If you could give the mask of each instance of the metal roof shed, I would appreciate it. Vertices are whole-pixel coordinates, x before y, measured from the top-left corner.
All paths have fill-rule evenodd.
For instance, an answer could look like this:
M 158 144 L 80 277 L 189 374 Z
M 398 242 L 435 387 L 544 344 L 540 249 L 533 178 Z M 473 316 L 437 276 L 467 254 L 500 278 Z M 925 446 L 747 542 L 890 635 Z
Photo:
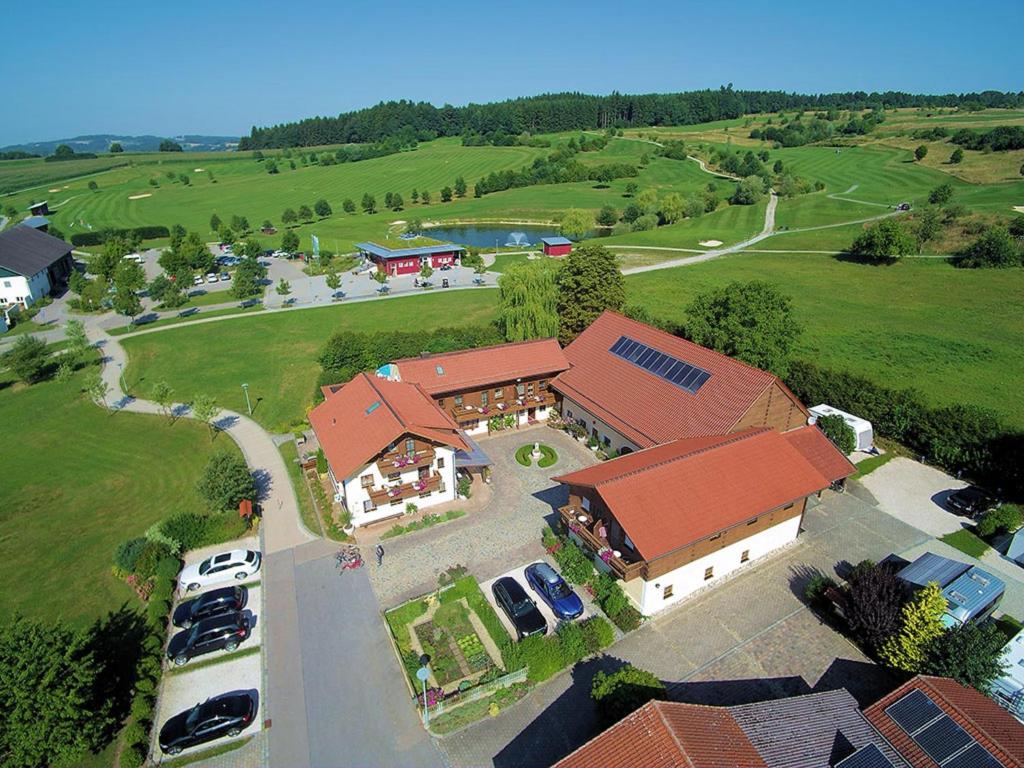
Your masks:
M 970 567 L 967 571 L 945 587 L 943 594 L 949 607 L 942 623 L 949 625 L 963 624 L 986 617 L 996 608 L 1005 591 L 1005 583 L 989 573 L 977 567 Z
M 917 587 L 923 587 L 932 582 L 937 582 L 942 589 L 948 585 L 972 567 L 967 564 L 958 562 L 931 552 L 927 552 L 898 572 L 897 576 L 904 581 Z

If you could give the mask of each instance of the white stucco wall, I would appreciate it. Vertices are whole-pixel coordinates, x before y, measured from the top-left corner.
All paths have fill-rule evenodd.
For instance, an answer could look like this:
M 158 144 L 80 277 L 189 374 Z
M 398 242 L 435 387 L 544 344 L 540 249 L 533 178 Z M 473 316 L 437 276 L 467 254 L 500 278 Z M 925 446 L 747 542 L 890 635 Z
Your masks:
M 607 438 L 611 449 L 620 453 L 624 447 L 629 451 L 639 450 L 639 446 L 626 438 L 606 423 L 596 417 L 576 402 L 567 397 L 563 397 L 561 408 L 561 413 L 564 420 L 576 422 L 581 420 L 585 423 L 588 440 L 592 433 L 593 429 L 597 428 L 599 441 L 603 447 Z
M 364 512 L 364 501 L 371 499 L 367 489 L 362 486 L 361 477 L 371 473 L 374 479 L 373 490 L 379 490 L 400 482 L 403 484 L 415 481 L 418 477 L 418 468 L 412 467 L 400 473 L 400 480 L 388 480 L 386 476 L 381 474 L 375 460 L 344 480 L 339 488 L 347 509 L 351 512 L 353 525 L 359 527 L 404 512 L 406 503 L 412 502 L 422 509 L 454 500 L 456 493 L 456 484 L 454 450 L 449 447 L 436 447 L 434 459 L 429 468 L 431 476 L 436 472 L 442 476 L 443 491 L 434 491 L 427 499 L 416 496 L 403 499 L 400 504 L 393 505 L 386 503 L 368 512 Z M 442 460 L 444 465 L 443 469 L 437 470 L 438 459 Z
M 760 558 L 795 540 L 799 531 L 800 517 L 797 516 L 728 546 L 670 572 L 651 581 L 646 581 L 638 578 L 623 584 L 626 593 L 644 615 L 651 615 L 680 601 L 706 586 L 712 585 L 723 577 L 751 564 Z M 672 596 L 667 599 L 663 598 L 664 590 L 668 585 L 672 586 Z M 705 572 L 708 567 L 713 567 L 713 579 L 705 580 Z M 749 560 L 741 563 L 741 555 L 744 550 L 749 550 Z
M 6 276 L 0 277 L 0 304 L 10 304 L 23 303 L 28 307 L 50 292 L 50 286 L 46 270 L 42 270 L 30 279 L 20 276 Z

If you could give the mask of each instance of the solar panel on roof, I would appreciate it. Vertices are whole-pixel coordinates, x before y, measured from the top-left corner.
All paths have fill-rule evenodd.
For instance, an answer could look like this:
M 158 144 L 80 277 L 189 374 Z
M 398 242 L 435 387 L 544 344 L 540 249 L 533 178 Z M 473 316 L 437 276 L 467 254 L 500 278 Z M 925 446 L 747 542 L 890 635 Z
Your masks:
M 987 750 L 979 744 L 975 743 L 966 750 L 944 764 L 942 768 L 1002 768 L 1001 763 Z
M 868 744 L 844 759 L 835 764 L 835 768 L 894 768 L 893 764 L 882 752 L 875 744 Z
M 710 378 L 711 374 L 699 368 L 623 335 L 609 348 L 611 353 L 693 394 Z
M 974 742 L 972 737 L 954 721 L 947 716 L 943 716 L 913 736 L 914 741 L 934 760 L 941 764 Z
M 888 707 L 885 712 L 897 725 L 910 735 L 944 713 L 923 691 L 915 689 Z

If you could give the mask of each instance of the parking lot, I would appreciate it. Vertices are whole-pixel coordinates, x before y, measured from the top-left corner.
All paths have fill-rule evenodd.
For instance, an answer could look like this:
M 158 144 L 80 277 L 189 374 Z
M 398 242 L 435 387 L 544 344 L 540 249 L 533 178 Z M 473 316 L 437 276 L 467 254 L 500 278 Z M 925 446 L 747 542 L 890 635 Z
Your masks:
M 165 758 L 158 744 L 159 732 L 168 719 L 210 698 L 229 693 L 246 693 L 256 700 L 258 709 L 252 723 L 236 737 L 224 736 L 182 751 L 183 756 L 200 752 L 231 740 L 243 739 L 259 731 L 262 720 L 263 690 L 262 661 L 263 616 L 262 564 L 261 569 L 244 580 L 227 579 L 176 597 L 175 609 L 184 602 L 192 600 L 209 591 L 225 587 L 242 586 L 247 590 L 242 612 L 249 625 L 249 635 L 233 652 L 221 649 L 191 658 L 184 666 L 177 666 L 171 661 L 165 660 L 165 669 L 154 714 L 151 753 L 158 762 Z M 258 549 L 258 540 L 254 537 L 231 544 L 199 550 L 185 556 L 185 568 L 222 551 L 234 548 Z M 179 633 L 189 631 L 169 625 L 168 642 Z
M 561 622 L 554 614 L 551 608 L 530 585 L 525 574 L 525 569 L 531 563 L 526 563 L 505 573 L 481 583 L 480 587 L 487 599 L 497 614 L 506 630 L 514 639 L 517 633 L 514 626 L 503 609 L 496 602 L 491 586 L 500 578 L 513 577 L 534 601 L 547 623 L 547 634 L 551 634 Z M 584 606 L 583 614 L 579 617 L 580 621 L 593 616 L 596 612 L 588 594 L 585 590 L 573 589 L 583 602 Z M 541 558 L 558 571 L 557 567 L 551 558 Z
M 960 530 L 971 523 L 969 519 L 950 512 L 945 505 L 946 498 L 955 490 L 966 487 L 967 483 L 944 473 L 937 469 L 903 457 L 897 457 L 865 476 L 861 482 L 874 497 L 882 510 L 918 529 L 937 537 Z

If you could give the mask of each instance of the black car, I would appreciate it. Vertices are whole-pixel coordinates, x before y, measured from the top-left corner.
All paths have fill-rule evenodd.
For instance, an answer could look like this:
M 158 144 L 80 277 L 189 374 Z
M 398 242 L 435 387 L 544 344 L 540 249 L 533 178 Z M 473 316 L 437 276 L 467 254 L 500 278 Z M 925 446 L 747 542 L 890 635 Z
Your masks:
M 181 666 L 188 662 L 191 658 L 220 649 L 232 651 L 249 636 L 249 624 L 243 612 L 236 611 L 223 615 L 205 619 L 195 624 L 190 628 L 174 635 L 167 647 L 167 658 L 173 661 L 175 665 Z
M 234 737 L 251 724 L 256 715 L 257 704 L 251 695 L 243 694 L 225 694 L 212 698 L 170 718 L 164 723 L 159 735 L 159 746 L 164 753 L 172 755 L 180 753 L 183 749 L 210 741 L 223 736 Z
M 492 591 L 496 601 L 509 618 L 517 632 L 517 640 L 534 635 L 542 635 L 546 633 L 547 625 L 546 620 L 537 608 L 535 603 L 527 594 L 521 585 L 513 577 L 502 577 L 493 584 Z
M 236 586 L 222 588 L 209 591 L 193 599 L 179 604 L 173 613 L 172 620 L 174 626 L 187 629 L 199 621 L 228 613 L 240 611 L 244 608 L 247 597 L 246 587 Z
M 954 492 L 947 498 L 946 503 L 950 510 L 957 514 L 969 517 L 976 518 L 998 506 L 997 500 L 984 490 L 975 486 L 969 486 Z

